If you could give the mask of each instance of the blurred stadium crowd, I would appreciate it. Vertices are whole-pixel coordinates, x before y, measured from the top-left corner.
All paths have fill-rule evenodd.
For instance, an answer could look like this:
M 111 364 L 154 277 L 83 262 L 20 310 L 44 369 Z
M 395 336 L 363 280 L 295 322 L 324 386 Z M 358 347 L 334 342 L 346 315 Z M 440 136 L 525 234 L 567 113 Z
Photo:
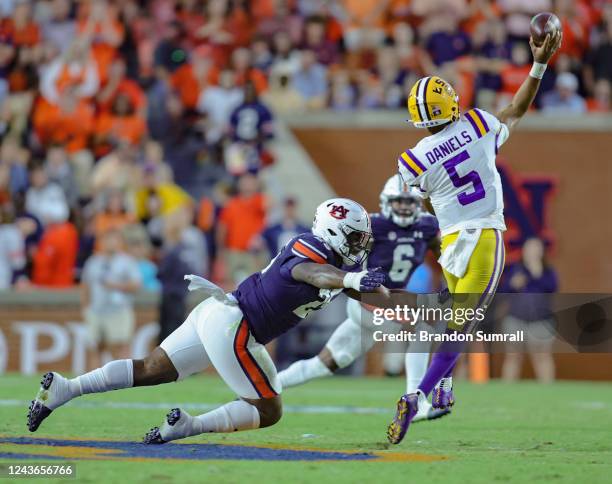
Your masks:
M 275 115 L 322 109 L 340 110 L 401 108 L 415 78 L 435 71 L 456 85 L 463 107 L 474 104 L 490 110 L 509 97 L 528 73 L 531 61 L 527 42 L 531 15 L 539 11 L 554 10 L 563 21 L 564 46 L 546 75 L 536 107 L 546 113 L 609 112 L 612 75 L 612 2 L 555 0 L 144 0 L 1 0 L 0 11 L 0 288 L 68 287 L 81 280 L 87 259 L 118 244 L 105 241 L 105 233 L 121 232 L 121 246 L 139 263 L 140 287 L 155 292 L 162 285 L 165 293 L 184 292 L 183 273 L 201 273 L 230 283 L 261 267 L 282 241 L 303 229 L 296 218 L 296 200 L 289 198 L 277 204 L 270 218 L 271 198 L 262 193 L 262 179 L 273 164 L 273 124 Z

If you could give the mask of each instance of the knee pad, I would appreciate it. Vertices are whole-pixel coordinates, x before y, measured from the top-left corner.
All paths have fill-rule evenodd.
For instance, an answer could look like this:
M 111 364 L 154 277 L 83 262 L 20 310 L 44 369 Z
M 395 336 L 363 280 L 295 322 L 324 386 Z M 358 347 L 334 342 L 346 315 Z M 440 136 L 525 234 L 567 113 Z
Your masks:
M 363 328 L 360 324 L 349 318 L 347 318 L 342 324 L 338 326 L 330 338 L 326 345 L 332 356 L 339 368 L 344 368 L 348 366 L 360 356 L 368 351 L 372 346 L 374 341 L 372 334 L 369 330 Z
M 101 369 L 101 372 L 104 383 L 104 387 L 109 390 L 120 389 L 133 386 L 134 381 L 133 376 L 133 361 L 130 359 L 125 359 L 121 360 L 115 360 L 105 364 Z

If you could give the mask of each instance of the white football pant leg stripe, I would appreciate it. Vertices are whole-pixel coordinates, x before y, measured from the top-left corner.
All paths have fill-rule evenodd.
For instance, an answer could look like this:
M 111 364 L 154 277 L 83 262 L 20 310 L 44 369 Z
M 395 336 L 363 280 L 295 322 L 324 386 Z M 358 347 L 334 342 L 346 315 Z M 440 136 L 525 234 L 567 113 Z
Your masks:
M 195 326 L 199 337 L 213 366 L 224 381 L 238 396 L 249 399 L 270 398 L 281 392 L 281 387 L 278 377 L 276 368 L 264 345 L 257 342 L 249 332 L 242 312 L 238 306 L 231 306 L 210 298 L 200 305 Z

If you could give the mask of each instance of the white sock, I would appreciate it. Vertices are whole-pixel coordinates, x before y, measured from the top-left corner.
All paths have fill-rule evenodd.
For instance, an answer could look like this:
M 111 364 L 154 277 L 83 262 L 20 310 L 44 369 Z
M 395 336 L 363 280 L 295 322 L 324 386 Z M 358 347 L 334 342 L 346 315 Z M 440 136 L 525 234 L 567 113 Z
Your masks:
M 408 351 L 405 356 L 406 381 L 407 385 L 407 389 L 406 393 L 415 393 L 427 370 L 429 361 L 429 353 L 413 353 Z
M 129 359 L 115 360 L 108 363 L 101 367 L 82 375 L 68 381 L 70 389 L 73 394 L 73 398 L 84 394 L 104 392 L 119 389 L 128 388 L 133 386 L 133 360 Z
M 415 392 L 418 396 L 418 404 L 419 408 L 424 407 L 430 407 L 431 405 L 428 400 L 427 397 L 424 392 L 423 392 L 419 389 L 418 388 Z
M 222 433 L 260 428 L 260 418 L 259 413 L 256 407 L 242 400 L 237 400 L 226 404 L 210 412 L 194 417 L 192 421 L 193 431 L 192 435 L 211 432 Z
M 305 383 L 305 382 L 313 379 L 332 375 L 332 372 L 326 367 L 318 356 L 305 360 L 301 360 L 294 363 L 278 374 L 282 387 L 287 388 Z

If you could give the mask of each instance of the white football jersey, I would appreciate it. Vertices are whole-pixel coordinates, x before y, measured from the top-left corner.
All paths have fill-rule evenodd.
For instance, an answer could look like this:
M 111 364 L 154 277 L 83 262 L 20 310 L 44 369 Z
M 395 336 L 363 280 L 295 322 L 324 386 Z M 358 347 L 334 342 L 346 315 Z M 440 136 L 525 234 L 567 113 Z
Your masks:
M 503 195 L 500 177 L 495 165 L 495 161 L 498 149 L 507 140 L 509 133 L 507 126 L 490 113 L 477 109 L 472 109 L 464 114 L 459 121 L 452 123 L 439 132 L 423 139 L 413 148 L 402 153 L 398 159 L 399 171 L 406 183 L 419 188 L 424 198 L 429 197 L 440 225 L 441 232 L 443 236 L 462 229 L 487 228 L 506 230 L 503 214 Z

